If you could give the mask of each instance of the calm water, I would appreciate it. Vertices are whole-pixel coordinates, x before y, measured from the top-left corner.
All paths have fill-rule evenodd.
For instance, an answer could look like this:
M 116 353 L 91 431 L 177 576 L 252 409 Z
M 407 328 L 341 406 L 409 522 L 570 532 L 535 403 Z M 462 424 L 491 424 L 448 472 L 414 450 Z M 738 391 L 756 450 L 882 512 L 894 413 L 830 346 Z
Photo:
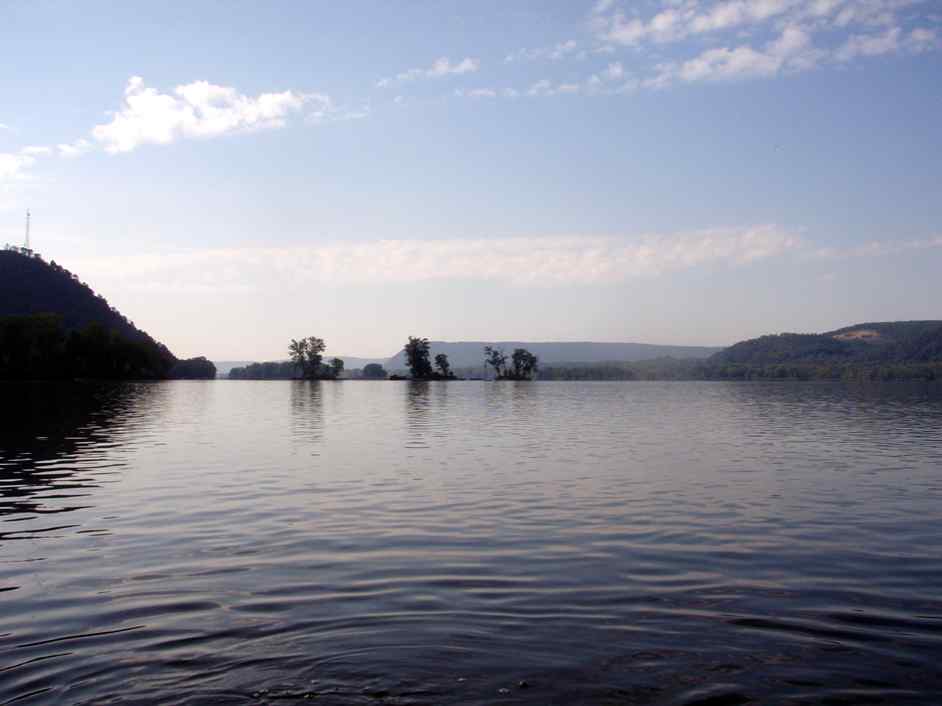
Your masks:
M 4 424 L 0 437 L 0 703 L 112 703 L 541 704 L 940 703 L 942 693 L 942 393 L 935 387 L 740 383 L 411 383 L 176 382 L 114 386 L 0 386 Z

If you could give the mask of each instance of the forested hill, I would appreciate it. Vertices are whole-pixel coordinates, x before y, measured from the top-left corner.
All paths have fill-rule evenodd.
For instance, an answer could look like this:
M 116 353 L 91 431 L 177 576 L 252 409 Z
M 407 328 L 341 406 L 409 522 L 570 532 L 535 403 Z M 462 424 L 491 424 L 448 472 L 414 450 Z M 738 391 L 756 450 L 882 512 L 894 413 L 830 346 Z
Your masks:
M 38 258 L 25 257 L 15 252 L 0 251 L 0 317 L 47 313 L 55 313 L 62 317 L 63 325 L 67 331 L 83 329 L 94 322 L 130 341 L 143 341 L 157 346 L 168 359 L 175 359 L 167 348 L 139 329 L 116 309 L 110 306 L 106 299 L 94 291 L 76 275 L 61 267 L 54 262 L 48 263 Z
M 782 333 L 743 341 L 711 356 L 708 362 L 719 364 L 759 365 L 849 363 L 875 365 L 909 364 L 942 362 L 942 321 L 876 322 L 859 324 L 819 334 Z
M 75 275 L 55 263 L 9 251 L 0 251 L 0 378 L 64 378 L 69 377 L 128 378 L 205 377 L 215 376 L 215 370 L 205 358 L 180 361 L 162 344 L 137 327 Z

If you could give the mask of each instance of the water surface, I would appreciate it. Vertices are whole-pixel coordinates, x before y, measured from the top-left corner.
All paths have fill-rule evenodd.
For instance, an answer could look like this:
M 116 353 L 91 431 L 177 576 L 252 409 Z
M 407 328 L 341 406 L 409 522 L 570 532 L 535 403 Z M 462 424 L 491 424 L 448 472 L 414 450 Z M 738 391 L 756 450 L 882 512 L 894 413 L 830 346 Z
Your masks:
M 942 391 L 926 385 L 853 386 L 815 383 L 602 383 L 180 382 L 151 385 L 0 385 L 0 703 L 49 704 L 167 703 L 482 704 L 782 704 L 939 703 L 942 673 Z

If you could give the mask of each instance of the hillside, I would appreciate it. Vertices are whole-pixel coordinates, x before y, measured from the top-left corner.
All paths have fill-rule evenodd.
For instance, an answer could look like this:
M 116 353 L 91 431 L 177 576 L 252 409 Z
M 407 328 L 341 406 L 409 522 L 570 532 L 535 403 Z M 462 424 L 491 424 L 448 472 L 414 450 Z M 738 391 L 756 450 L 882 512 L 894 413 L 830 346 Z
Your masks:
M 786 333 L 761 337 L 740 342 L 711 356 L 709 362 L 717 364 L 762 365 L 795 364 L 842 364 L 847 363 L 877 365 L 942 362 L 942 321 L 904 321 L 863 323 L 819 334 Z
M 9 251 L 0 251 L 0 378 L 47 377 L 159 378 L 176 377 L 199 378 L 208 377 L 212 363 L 199 358 L 181 362 L 162 344 L 137 327 L 75 275 L 55 263 Z

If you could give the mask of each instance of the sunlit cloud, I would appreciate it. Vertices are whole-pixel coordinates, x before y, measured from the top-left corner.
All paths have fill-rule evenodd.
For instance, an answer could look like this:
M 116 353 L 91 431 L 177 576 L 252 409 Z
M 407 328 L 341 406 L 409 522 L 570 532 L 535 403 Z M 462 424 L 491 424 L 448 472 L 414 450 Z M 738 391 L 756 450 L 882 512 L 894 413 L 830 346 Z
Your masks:
M 254 97 L 246 96 L 229 87 L 198 81 L 176 87 L 171 95 L 145 86 L 142 78 L 133 76 L 127 84 L 121 108 L 113 114 L 109 122 L 96 126 L 92 131 L 93 138 L 109 153 L 129 152 L 145 144 L 168 144 L 182 138 L 209 138 L 235 133 L 284 127 L 288 117 L 307 108 L 315 115 L 325 115 L 333 109 L 329 96 L 315 93 L 301 93 L 289 90 L 276 93 L 263 93 Z

